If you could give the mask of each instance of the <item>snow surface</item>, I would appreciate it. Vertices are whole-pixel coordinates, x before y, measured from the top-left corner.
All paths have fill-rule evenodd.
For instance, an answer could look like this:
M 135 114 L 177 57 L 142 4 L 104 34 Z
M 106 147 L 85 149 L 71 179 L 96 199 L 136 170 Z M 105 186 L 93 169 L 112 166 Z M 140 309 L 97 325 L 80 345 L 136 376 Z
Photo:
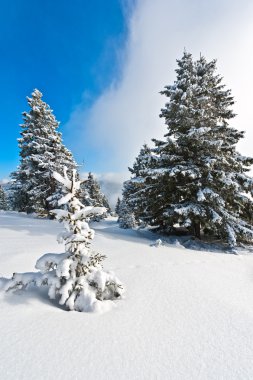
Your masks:
M 103 314 L 67 312 L 48 299 L 46 291 L 37 288 L 16 294 L 7 294 L 0 292 L 1 313 L 0 318 L 0 377 L 6 379 L 48 379 L 137 380 L 141 379 L 196 380 L 244 380 L 253 379 L 253 256 L 197 251 L 186 249 L 176 239 L 175 244 L 169 244 L 164 241 L 158 246 L 154 244 L 158 236 L 152 233 L 119 229 L 113 218 L 93 225 L 96 231 L 94 248 L 107 256 L 105 266 L 116 272 L 127 288 L 125 298 L 115 302 L 115 308 Z M 1 285 L 15 272 L 33 271 L 36 260 L 45 252 L 64 252 L 64 247 L 56 243 L 56 235 L 63 229 L 57 222 L 28 217 L 22 214 L 0 212 L 0 265 Z

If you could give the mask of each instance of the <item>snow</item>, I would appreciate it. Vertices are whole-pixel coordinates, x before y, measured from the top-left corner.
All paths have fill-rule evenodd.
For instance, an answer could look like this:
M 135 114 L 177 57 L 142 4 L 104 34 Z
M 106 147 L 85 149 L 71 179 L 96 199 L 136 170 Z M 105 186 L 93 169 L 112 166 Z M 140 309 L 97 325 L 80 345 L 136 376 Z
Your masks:
M 57 254 L 47 253 L 45 254 L 37 260 L 35 267 L 37 269 L 43 272 L 44 272 L 50 271 L 48 270 L 56 268 L 54 267 L 59 264 L 61 260 L 67 256 L 66 252 L 65 252 L 61 254 Z
M 0 372 L 8 380 L 24 379 L 49 380 L 53 379 L 134 380 L 164 379 L 181 380 L 251 380 L 253 376 L 253 256 L 210 252 L 201 252 L 183 248 L 178 240 L 170 244 L 163 239 L 163 244 L 156 247 L 157 236 L 151 232 L 119 229 L 114 218 L 92 224 L 95 231 L 94 248 L 107 256 L 106 266 L 115 271 L 127 288 L 125 298 L 116 302 L 106 301 L 109 311 L 102 313 L 88 313 L 68 312 L 55 301 L 48 299 L 46 290 L 36 288 L 11 294 L 0 292 L 1 313 L 0 318 Z M 1 287 L 5 284 L 4 278 L 10 278 L 13 272 L 32 271 L 37 258 L 47 252 L 63 253 L 64 247 L 56 243 L 56 236 L 62 229 L 58 222 L 27 217 L 23 214 L 0 212 L 0 249 Z M 53 261 L 54 257 L 47 256 L 41 265 L 46 265 L 47 259 Z

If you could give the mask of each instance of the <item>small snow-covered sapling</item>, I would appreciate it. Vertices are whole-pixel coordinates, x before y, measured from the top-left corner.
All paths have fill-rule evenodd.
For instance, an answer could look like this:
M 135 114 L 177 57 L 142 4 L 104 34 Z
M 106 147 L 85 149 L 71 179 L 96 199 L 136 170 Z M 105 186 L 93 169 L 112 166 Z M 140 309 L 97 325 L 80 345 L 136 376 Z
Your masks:
M 64 168 L 64 176 L 58 173 L 54 172 L 54 178 L 62 185 L 62 198 L 58 201 L 58 205 L 65 208 L 52 210 L 57 220 L 63 223 L 65 227 L 65 232 L 58 237 L 59 242 L 65 242 L 65 252 L 61 254 L 45 254 L 38 260 L 35 267 L 40 271 L 32 273 L 14 273 L 12 279 L 7 282 L 6 286 L 6 290 L 24 289 L 33 284 L 39 287 L 44 285 L 48 287 L 48 294 L 51 299 L 57 299 L 61 305 L 65 305 L 69 310 L 84 311 L 100 311 L 108 308 L 108 302 L 101 302 L 103 301 L 114 300 L 121 297 L 124 289 L 122 285 L 113 272 L 104 271 L 101 264 L 105 256 L 90 249 L 91 241 L 94 237 L 94 231 L 89 226 L 88 221 L 89 215 L 98 215 L 103 214 L 106 210 L 102 207 L 84 206 L 79 200 L 76 195 L 80 188 L 80 181 L 76 180 L 76 172 L 74 169 L 69 179 L 66 168 Z

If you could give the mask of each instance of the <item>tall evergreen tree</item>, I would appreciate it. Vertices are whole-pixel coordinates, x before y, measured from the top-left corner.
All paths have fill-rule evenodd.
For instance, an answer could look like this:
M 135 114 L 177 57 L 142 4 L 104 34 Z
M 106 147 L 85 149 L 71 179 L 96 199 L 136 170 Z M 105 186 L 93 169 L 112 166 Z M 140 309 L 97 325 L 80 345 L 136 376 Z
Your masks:
M 34 212 L 41 214 L 48 214 L 49 210 L 54 207 L 56 200 L 49 198 L 55 194 L 57 185 L 55 180 L 52 175 L 53 171 L 59 171 L 64 165 L 69 169 L 75 168 L 76 164 L 70 151 L 63 145 L 61 133 L 58 130 L 59 124 L 50 108 L 46 103 L 42 101 L 42 93 L 36 89 L 32 94 L 32 98 L 27 98 L 30 111 L 22 113 L 24 122 L 21 126 L 22 130 L 20 139 L 18 139 L 20 151 L 20 164 L 16 171 L 11 175 L 14 180 L 12 187 L 12 196 L 13 208 L 19 211 Z
M 6 194 L 2 186 L 0 184 L 0 210 L 4 210 L 4 211 L 8 209 L 8 206 Z
M 160 117 L 164 118 L 167 126 L 166 141 L 155 141 L 156 146 L 153 152 L 160 158 L 156 160 L 155 168 L 145 170 L 145 176 L 152 178 L 154 193 L 159 194 L 157 206 L 157 199 L 153 198 L 154 204 L 158 212 L 152 220 L 154 224 L 159 223 L 161 228 L 169 229 L 178 224 L 191 229 L 195 236 L 200 237 L 200 231 L 212 233 L 226 240 L 232 246 L 236 245 L 237 241 L 252 241 L 253 235 L 252 221 L 247 210 L 252 209 L 252 200 L 244 194 L 253 192 L 253 180 L 246 174 L 253 163 L 252 158 L 242 156 L 236 150 L 236 144 L 245 134 L 228 125 L 228 121 L 235 116 L 231 108 L 234 103 L 231 91 L 226 89 L 221 77 L 216 74 L 216 61 L 207 62 L 203 55 L 194 63 L 190 54 L 184 52 L 182 59 L 178 60 L 177 79 L 173 85 L 167 86 L 162 93 L 169 99 L 162 111 Z

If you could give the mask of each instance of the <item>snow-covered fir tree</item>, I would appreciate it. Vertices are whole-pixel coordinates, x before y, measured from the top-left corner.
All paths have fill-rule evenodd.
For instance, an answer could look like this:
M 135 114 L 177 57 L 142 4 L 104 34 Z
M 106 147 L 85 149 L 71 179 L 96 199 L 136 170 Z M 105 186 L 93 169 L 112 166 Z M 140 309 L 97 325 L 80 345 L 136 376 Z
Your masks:
M 6 194 L 2 186 L 0 184 L 0 210 L 2 210 L 6 211 L 8 209 L 8 205 L 7 198 Z
M 147 169 L 151 169 L 154 165 L 156 157 L 152 152 L 151 148 L 145 143 L 135 161 L 132 168 L 128 168 L 132 175 L 130 180 L 124 182 L 123 187 L 123 197 L 128 206 L 132 211 L 138 223 L 145 224 L 146 220 L 150 221 L 153 216 L 153 211 L 154 195 L 152 181 L 149 175 L 146 175 Z
M 245 134 L 228 125 L 229 120 L 235 116 L 231 108 L 234 103 L 231 91 L 226 89 L 221 77 L 216 72 L 216 61 L 207 62 L 202 55 L 199 60 L 193 62 L 191 54 L 184 52 L 182 59 L 178 60 L 177 78 L 173 85 L 166 86 L 162 94 L 167 97 L 167 102 L 160 115 L 164 119 L 167 126 L 167 133 L 164 141 L 154 140 L 156 146 L 152 151 L 156 158 L 154 167 L 144 170 L 143 176 L 150 179 L 153 188 L 152 193 L 153 210 L 157 210 L 150 217 L 150 223 L 159 225 L 161 229 L 169 230 L 178 224 L 191 230 L 196 237 L 200 237 L 202 232 L 217 236 L 227 241 L 231 246 L 235 246 L 238 242 L 251 242 L 253 237 L 252 219 L 249 212 L 252 208 L 252 200 L 246 193 L 253 195 L 253 180 L 247 174 L 253 162 L 252 158 L 242 156 L 236 150 L 236 144 Z
M 115 213 L 118 215 L 119 214 L 120 206 L 121 201 L 119 197 L 118 196 L 117 201 L 115 207 Z
M 104 218 L 110 213 L 111 213 L 111 209 L 108 201 L 106 197 L 103 193 L 100 186 L 99 182 L 95 179 L 93 173 L 89 172 L 87 180 L 83 181 L 81 185 L 81 196 L 82 202 L 86 205 L 91 205 L 95 207 L 105 207 L 106 211 L 103 215 L 97 216 L 93 216 L 95 217 L 91 219 L 97 220 L 101 220 L 99 219 Z
M 53 171 L 59 171 L 65 165 L 69 169 L 76 168 L 76 164 L 70 151 L 63 145 L 61 133 L 58 130 L 59 124 L 50 108 L 42 99 L 42 93 L 36 89 L 32 94 L 31 98 L 27 98 L 30 111 L 22 113 L 24 121 L 22 125 L 21 138 L 18 139 L 20 151 L 20 164 L 16 171 L 11 175 L 14 181 L 11 189 L 12 208 L 19 211 L 34 212 L 47 215 L 50 209 L 55 206 L 55 201 L 52 196 L 56 191 L 56 182 L 52 175 Z
M 125 198 L 123 197 L 120 203 L 120 205 L 118 213 L 118 219 L 119 227 L 125 229 L 132 228 L 136 226 L 137 225 L 136 220 L 134 214 L 126 202 Z
M 67 170 L 65 166 L 64 171 L 64 176 L 56 172 L 52 175 L 62 185 L 62 197 L 58 202 L 59 206 L 64 205 L 65 209 L 56 209 L 51 211 L 59 221 L 64 223 L 66 230 L 59 238 L 60 242 L 65 241 L 65 252 L 61 254 L 45 254 L 38 260 L 35 267 L 39 272 L 29 273 L 14 273 L 12 278 L 6 283 L 6 290 L 25 289 L 31 285 L 35 285 L 39 287 L 44 286 L 48 287 L 48 294 L 51 299 L 57 299 L 61 305 L 65 305 L 69 310 L 84 311 L 98 311 L 103 310 L 107 305 L 101 301 L 119 299 L 123 292 L 123 286 L 113 272 L 104 271 L 101 264 L 105 257 L 99 253 L 92 250 L 91 246 L 91 242 L 94 237 L 94 230 L 90 229 L 87 219 L 90 214 L 95 215 L 103 214 L 106 210 L 102 207 L 84 206 L 76 196 L 80 188 L 80 181 L 76 181 L 76 171 L 73 169 L 71 179 L 67 174 Z

